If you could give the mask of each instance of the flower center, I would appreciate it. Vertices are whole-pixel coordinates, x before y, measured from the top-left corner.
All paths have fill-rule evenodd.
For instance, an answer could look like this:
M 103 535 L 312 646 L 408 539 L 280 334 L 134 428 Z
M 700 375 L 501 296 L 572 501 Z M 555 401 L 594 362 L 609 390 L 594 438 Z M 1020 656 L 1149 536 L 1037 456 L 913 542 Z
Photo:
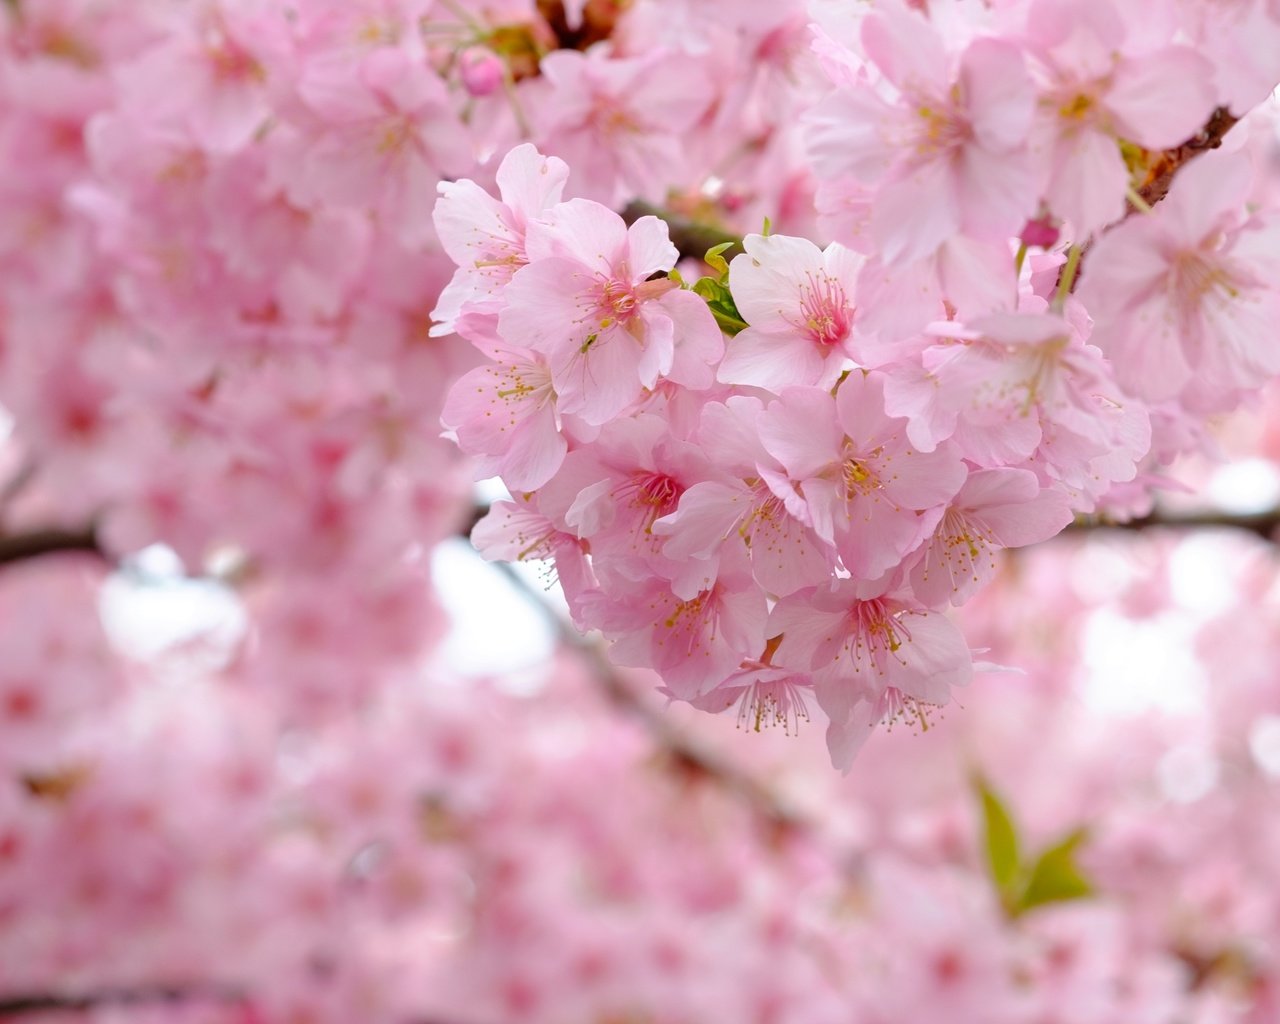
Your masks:
M 653 524 L 657 519 L 674 512 L 684 488 L 674 479 L 662 472 L 638 473 L 614 492 L 615 498 L 628 501 L 629 506 L 639 513 L 639 527 L 644 534 L 651 535 Z
M 872 710 L 872 723 L 883 723 L 889 732 L 897 723 L 909 723 L 913 729 L 922 732 L 928 731 L 933 723 L 931 716 L 939 706 L 921 701 L 909 696 L 896 687 L 888 686 L 876 700 Z
M 759 733 L 764 728 L 779 726 L 787 736 L 798 732 L 800 721 L 809 722 L 810 716 L 803 690 L 796 682 L 794 676 L 785 679 L 753 682 L 744 692 L 740 700 L 737 725 L 740 729 L 745 727 Z
M 1169 276 L 1169 290 L 1183 318 L 1188 319 L 1200 311 L 1206 300 L 1221 301 L 1226 298 L 1239 298 L 1239 289 L 1226 268 L 1209 254 L 1192 250 L 1179 253 L 1173 261 Z
M 972 135 L 971 127 L 960 111 L 952 102 L 935 100 L 926 98 L 916 104 L 915 110 L 918 120 L 914 128 L 912 141 L 917 157 L 932 158 L 951 151 L 963 145 Z
M 845 292 L 841 284 L 825 274 L 816 275 L 808 274 L 808 281 L 801 289 L 801 315 L 803 328 L 815 343 L 829 347 L 843 342 L 849 336 L 852 320 L 852 311 Z
M 883 452 L 883 448 L 879 447 L 868 453 L 856 453 L 851 450 L 851 445 L 846 443 L 845 457 L 840 465 L 841 480 L 844 486 L 846 500 L 851 501 L 858 497 L 869 497 L 882 488 L 882 483 L 879 477 L 875 463 Z
M 402 152 L 408 145 L 412 137 L 413 131 L 412 125 L 409 119 L 403 116 L 398 116 L 388 120 L 379 126 L 376 135 L 376 152 L 381 155 L 396 155 Z
M 892 659 L 905 667 L 906 662 L 900 651 L 912 639 L 909 631 L 899 616 L 894 614 L 879 598 L 856 602 L 850 610 L 850 632 L 844 648 L 851 656 L 856 667 L 860 670 L 864 656 L 868 659 L 873 670 L 878 675 L 884 675 L 887 667 L 887 660 Z

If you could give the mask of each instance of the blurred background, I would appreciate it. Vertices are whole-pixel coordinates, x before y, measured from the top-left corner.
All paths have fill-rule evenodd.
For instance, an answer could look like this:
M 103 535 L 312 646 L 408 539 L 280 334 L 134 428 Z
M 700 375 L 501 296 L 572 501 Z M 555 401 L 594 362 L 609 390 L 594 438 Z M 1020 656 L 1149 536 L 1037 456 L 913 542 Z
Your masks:
M 462 539 L 443 541 L 425 561 L 437 594 L 436 629 L 353 707 L 324 709 L 323 673 L 348 670 L 303 628 L 268 679 L 245 599 L 224 581 L 187 575 L 171 549 L 152 545 L 114 568 L 87 554 L 43 555 L 0 570 L 5 789 L 0 790 L 0 1011 L 20 1020 L 559 1022 L 790 1021 L 1262 1022 L 1277 1019 L 1280 901 L 1273 865 L 1280 834 L 1280 601 L 1275 545 L 1251 530 L 1275 525 L 1274 398 L 1219 427 L 1227 463 L 1184 467 L 1216 506 L 1250 526 L 1075 530 L 1038 548 L 1007 554 L 997 583 L 959 613 L 968 638 L 999 671 L 984 672 L 943 715 L 896 723 L 869 742 L 846 778 L 829 768 L 819 711 L 783 726 L 663 704 L 651 676 L 609 668 L 592 640 L 572 640 L 553 585 L 524 565 L 510 573 L 480 560 Z M 1189 496 L 1159 514 L 1193 521 L 1202 511 Z
M 1164 423 L 1172 447 L 1203 451 L 1162 472 L 1160 503 L 1127 529 L 1094 521 L 1004 558 L 996 581 L 955 615 L 986 668 L 945 710 L 897 721 L 871 739 L 846 777 L 830 768 L 820 711 L 799 704 L 784 721 L 666 705 L 654 676 L 611 667 L 598 639 L 569 627 L 552 566 L 487 564 L 465 539 L 484 506 L 504 495 L 439 435 L 444 392 L 480 356 L 456 337 L 431 337 L 431 312 L 453 269 L 429 224 L 438 181 L 470 175 L 490 184 L 496 155 L 524 136 L 575 164 L 574 190 L 618 206 L 639 196 L 726 238 L 773 217 L 777 229 L 820 238 L 797 113 L 821 92 L 801 0 L 601 2 L 6 0 L 0 4 L 0 1021 L 42 1024 L 1265 1024 L 1280 1021 L 1280 592 L 1280 397 L 1274 392 L 1190 438 Z M 358 66 L 372 57 L 415 82 L 395 136 L 360 128 Z M 1275 122 L 1265 110 L 1230 136 L 1275 160 Z M 666 113 L 624 146 L 615 135 L 656 108 Z M 844 7 L 817 3 L 837 37 Z

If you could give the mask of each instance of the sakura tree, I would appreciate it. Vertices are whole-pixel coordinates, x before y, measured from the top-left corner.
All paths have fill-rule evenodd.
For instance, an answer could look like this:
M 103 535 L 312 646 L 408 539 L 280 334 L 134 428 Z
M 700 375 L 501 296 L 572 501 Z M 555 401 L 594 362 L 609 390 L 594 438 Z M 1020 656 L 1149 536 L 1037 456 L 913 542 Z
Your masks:
M 696 1024 L 701 1021 L 1262 1024 L 1280 1015 L 1280 890 L 1273 881 L 1280 743 L 1274 550 L 1280 307 L 1280 5 L 1273 0 L 197 0 L 5 0 L 0 18 L 0 1020 L 249 1024 Z M 1264 499 L 1248 516 L 1232 506 L 1250 486 Z

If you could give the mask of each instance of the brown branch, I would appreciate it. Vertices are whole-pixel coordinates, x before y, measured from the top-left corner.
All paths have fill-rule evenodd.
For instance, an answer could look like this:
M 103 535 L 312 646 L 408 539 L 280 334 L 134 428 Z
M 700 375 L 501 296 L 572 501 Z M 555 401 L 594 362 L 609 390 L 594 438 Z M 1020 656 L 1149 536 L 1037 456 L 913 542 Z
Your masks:
M 28 460 L 21 465 L 17 471 L 0 488 L 0 511 L 14 499 L 19 496 L 36 475 L 37 467 L 35 462 Z
M 1094 517 L 1081 518 L 1066 528 L 1062 536 L 1088 531 L 1108 530 L 1125 531 L 1137 531 L 1153 529 L 1165 529 L 1183 531 L 1202 529 L 1224 529 L 1250 533 L 1275 544 L 1280 526 L 1280 507 L 1259 513 L 1237 514 L 1214 511 L 1191 513 L 1167 513 L 1158 511 L 1124 522 Z
M 1148 205 L 1154 205 L 1165 198 L 1176 174 L 1186 163 L 1198 156 L 1219 147 L 1228 131 L 1239 121 L 1239 117 L 1233 114 L 1226 107 L 1218 107 L 1212 114 L 1200 132 L 1182 144 L 1159 154 L 1149 166 L 1145 182 L 1136 191 Z
M 645 216 L 655 216 L 667 223 L 671 240 L 682 256 L 701 259 L 709 249 L 725 242 L 734 243 L 723 255 L 726 260 L 743 251 L 741 236 L 711 224 L 695 220 L 640 200 L 633 200 L 622 211 L 621 215 L 628 225 Z
M 168 987 L 107 989 L 77 994 L 34 993 L 14 995 L 0 995 L 0 1021 L 13 1021 L 30 1014 L 65 1013 L 81 1013 L 99 1008 L 153 1005 L 169 1005 L 188 1002 L 219 1004 L 228 1008 L 240 1007 L 248 1008 L 252 1005 L 249 996 L 232 988 L 196 985 L 189 987 Z M 418 1020 L 414 1024 L 448 1024 L 448 1022 L 435 1017 Z
M 548 604 L 536 590 L 506 562 L 490 563 L 503 573 L 550 625 L 561 644 L 579 654 L 591 670 L 602 691 L 613 703 L 639 720 L 659 747 L 671 760 L 673 768 L 690 777 L 711 780 L 743 798 L 773 835 L 780 838 L 795 831 L 805 829 L 808 824 L 800 815 L 783 805 L 775 794 L 761 781 L 681 731 L 662 710 L 654 706 L 628 685 L 607 658 L 600 644 L 581 634 Z
M 0 536 L 0 566 L 56 553 L 69 552 L 91 553 L 105 560 L 109 558 L 100 543 L 95 527 L 91 525 L 83 528 L 71 530 L 58 528 L 42 529 Z
M 1153 154 L 1144 152 L 1146 157 L 1146 172 L 1143 184 L 1134 190 L 1149 209 L 1165 198 L 1178 171 L 1195 157 L 1219 147 L 1228 132 L 1240 119 L 1223 106 L 1215 109 L 1201 131 L 1183 143 L 1171 149 Z M 1079 263 L 1068 290 L 1073 293 L 1083 278 L 1083 262 L 1093 245 L 1093 238 L 1083 242 Z M 1139 211 L 1131 201 L 1127 206 L 1123 220 Z M 1062 272 L 1060 271 L 1058 285 L 1062 284 Z
M 110 989 L 75 994 L 63 993 L 29 993 L 0 995 L 0 1021 L 13 1019 L 28 1014 L 56 1012 L 82 1012 L 104 1006 L 134 1006 L 152 1004 L 171 1004 L 191 1001 L 239 1004 L 246 1002 L 243 995 L 231 989 L 202 986 L 188 987 L 158 986 L 150 988 L 132 988 Z
M 538 11 L 547 23 L 555 38 L 557 49 L 585 50 L 596 43 L 609 39 L 626 5 L 616 0 L 588 0 L 580 13 L 580 25 L 575 29 L 570 29 L 563 0 L 537 0 Z

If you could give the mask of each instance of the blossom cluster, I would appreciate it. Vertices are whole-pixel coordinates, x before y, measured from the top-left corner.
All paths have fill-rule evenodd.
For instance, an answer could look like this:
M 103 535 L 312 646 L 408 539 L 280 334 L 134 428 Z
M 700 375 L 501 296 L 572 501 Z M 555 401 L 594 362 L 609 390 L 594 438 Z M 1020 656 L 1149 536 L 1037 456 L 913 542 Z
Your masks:
M 755 157 L 787 145 L 767 136 L 791 106 L 790 94 L 756 95 L 792 58 L 805 29 L 798 1 L 746 13 L 727 0 L 715 33 L 718 52 L 745 70 L 717 81 L 686 54 L 710 44 L 705 32 L 682 38 L 647 4 L 625 14 L 600 4 L 451 4 L 426 0 L 139 0 L 24 0 L 0 5 L 0 407 L 13 428 L 0 459 L 0 515 L 5 533 L 93 527 L 95 543 L 112 560 L 161 543 L 177 553 L 190 573 L 215 575 L 245 599 L 251 627 L 236 662 L 304 722 L 351 711 L 430 652 L 447 628 L 427 570 L 431 550 L 468 520 L 472 502 L 468 465 L 438 433 L 444 390 L 477 359 L 457 338 L 430 338 L 430 314 L 452 269 L 429 216 L 441 179 L 490 173 L 483 159 L 530 134 L 546 149 L 596 161 L 578 175 L 602 201 L 693 189 L 716 163 L 721 189 L 706 205 L 758 210 L 778 205 L 773 175 L 731 154 L 741 137 L 761 138 Z M 718 127 L 699 154 L 677 137 L 715 106 Z
M 495 196 L 470 181 L 443 184 L 434 217 L 441 242 L 458 268 L 434 313 L 436 333 L 458 332 L 489 359 L 452 386 L 443 418 L 482 476 L 499 475 L 515 498 L 495 506 L 474 537 L 490 557 L 552 560 L 578 627 L 603 631 L 618 663 L 657 669 L 669 696 L 715 712 L 736 706 L 743 722 L 791 724 L 815 698 L 826 716 L 832 761 L 845 769 L 878 721 L 924 719 L 973 676 L 973 655 L 944 609 L 965 602 L 994 573 L 996 552 L 1049 539 L 1079 514 L 1127 514 L 1145 507 L 1156 469 L 1199 443 L 1204 417 L 1235 406 L 1280 370 L 1271 331 L 1280 311 L 1280 214 L 1247 150 L 1199 156 L 1177 175 L 1168 199 L 1154 208 L 1140 194 L 1163 159 L 1242 98 L 1257 104 L 1280 76 L 1280 59 L 1255 69 L 1248 89 L 1192 44 L 1199 22 L 1173 16 L 1141 34 L 1111 2 L 1013 4 L 948 36 L 929 17 L 892 1 L 818 18 L 816 49 L 834 87 L 806 116 L 819 206 L 835 239 L 823 248 L 803 237 L 750 233 L 730 264 L 714 248 L 705 257 L 713 275 L 687 285 L 665 223 L 649 215 L 630 222 L 590 198 L 564 198 L 571 167 L 525 143 L 502 160 Z M 1251 123 L 1272 124 L 1264 107 Z

